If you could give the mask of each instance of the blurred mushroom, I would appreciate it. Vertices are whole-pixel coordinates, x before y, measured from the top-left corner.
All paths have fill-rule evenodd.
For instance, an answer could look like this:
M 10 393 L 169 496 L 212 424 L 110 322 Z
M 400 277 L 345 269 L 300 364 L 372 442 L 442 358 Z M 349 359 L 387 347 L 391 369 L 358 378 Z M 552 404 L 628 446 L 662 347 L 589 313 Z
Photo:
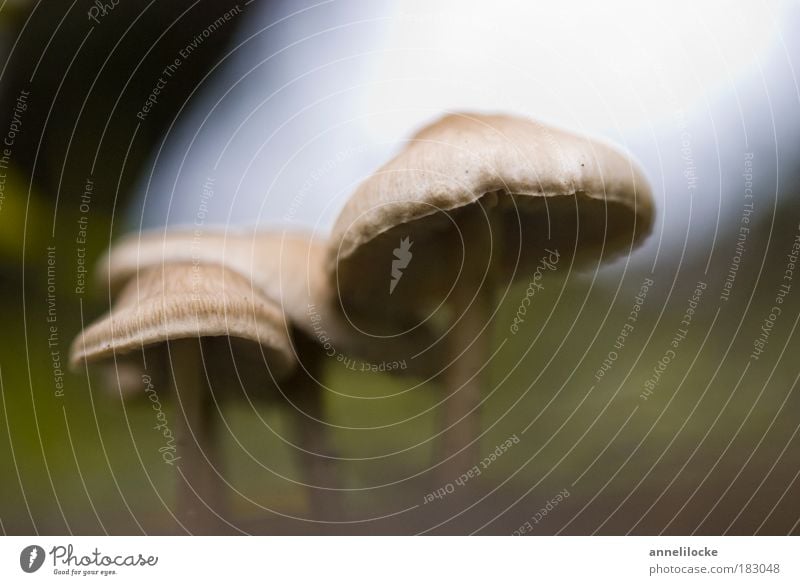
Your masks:
M 348 201 L 333 228 L 327 270 L 339 291 L 342 312 L 354 326 L 376 335 L 400 335 L 429 320 L 439 320 L 443 311 L 449 325 L 442 334 L 451 350 L 445 376 L 449 395 L 444 407 L 446 465 L 442 468 L 448 481 L 474 464 L 479 430 L 480 386 L 488 386 L 491 322 L 498 305 L 496 294 L 505 293 L 514 280 L 527 278 L 542 260 L 574 268 L 631 251 L 648 234 L 654 217 L 650 189 L 638 166 L 628 157 L 610 146 L 529 120 L 507 115 L 449 114 L 418 132 L 401 153 L 362 183 Z
M 288 232 L 261 230 L 205 230 L 199 235 L 190 230 L 173 229 L 167 232 L 160 230 L 131 235 L 120 240 L 99 264 L 99 279 L 104 280 L 112 291 L 117 290 L 143 268 L 174 262 L 215 263 L 223 265 L 248 278 L 256 288 L 281 307 L 288 332 L 299 331 L 319 342 L 321 332 L 338 348 L 350 355 L 369 361 L 406 359 L 405 373 L 424 377 L 433 375 L 439 366 L 440 358 L 432 351 L 424 351 L 433 340 L 429 327 L 421 327 L 402 337 L 377 338 L 363 333 L 341 318 L 335 294 L 325 268 L 327 240 L 304 232 Z
M 400 339 L 376 340 L 353 329 L 340 318 L 324 268 L 326 242 L 309 234 L 274 231 L 224 230 L 205 229 L 201 234 L 179 229 L 167 231 L 161 230 L 131 235 L 119 241 L 100 264 L 102 277 L 113 292 L 142 270 L 155 268 L 167 264 L 184 262 L 221 265 L 245 277 L 252 287 L 280 308 L 283 330 L 292 340 L 294 353 L 299 366 L 284 386 L 292 389 L 293 418 L 305 481 L 311 490 L 309 499 L 313 519 L 334 519 L 340 506 L 334 456 L 329 435 L 330 425 L 324 421 L 322 375 L 325 357 L 355 357 L 375 363 L 382 361 L 402 362 L 406 367 L 391 373 L 430 375 L 432 359 L 422 351 L 431 338 L 424 329 Z
M 226 381 L 239 372 L 252 388 L 261 391 L 272 386 L 271 381 L 286 378 L 295 365 L 290 341 L 283 328 L 280 310 L 275 304 L 253 289 L 248 281 L 239 274 L 218 265 L 176 263 L 145 269 L 122 288 L 110 313 L 85 329 L 71 346 L 71 365 L 75 370 L 83 363 L 121 363 L 123 376 L 130 376 L 131 368 L 144 372 L 155 388 L 172 386 L 177 400 L 175 441 L 177 449 L 167 462 L 176 466 L 179 475 L 177 501 L 179 521 L 188 532 L 213 534 L 225 530 L 226 514 L 224 481 L 221 477 L 217 435 L 219 416 L 218 401 L 235 387 Z

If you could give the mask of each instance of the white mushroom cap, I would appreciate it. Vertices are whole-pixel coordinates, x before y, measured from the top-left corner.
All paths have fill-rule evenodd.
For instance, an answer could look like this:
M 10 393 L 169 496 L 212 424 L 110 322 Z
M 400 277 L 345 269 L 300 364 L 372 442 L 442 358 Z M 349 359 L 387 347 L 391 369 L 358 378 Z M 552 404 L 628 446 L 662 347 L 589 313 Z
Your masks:
M 487 210 L 495 215 L 498 257 L 494 261 L 505 281 L 526 277 L 548 248 L 559 251 L 566 264 L 577 267 L 632 251 L 650 231 L 655 211 L 649 186 L 637 164 L 617 148 L 527 119 L 509 116 L 460 113 L 447 115 L 414 135 L 404 150 L 361 184 L 345 206 L 334 226 L 327 262 L 328 275 L 337 285 L 349 315 L 351 307 L 372 317 L 372 322 L 411 312 L 443 300 L 458 280 L 462 261 L 488 263 L 489 249 L 483 258 L 460 258 L 464 238 L 474 238 L 478 212 L 478 229 L 489 229 Z M 413 257 L 395 290 L 390 290 L 387 266 L 403 240 L 411 242 Z
M 98 264 L 98 281 L 106 282 L 113 292 L 141 271 L 168 264 L 185 263 L 223 266 L 241 275 L 286 314 L 290 323 L 302 329 L 309 329 L 307 314 L 309 303 L 323 298 L 326 285 L 320 269 L 324 245 L 303 233 L 206 229 L 199 233 L 189 230 L 155 230 L 127 236 L 115 244 Z
M 357 330 L 341 318 L 335 296 L 324 268 L 327 249 L 326 240 L 301 232 L 205 229 L 201 233 L 179 230 L 156 230 L 128 236 L 119 241 L 99 263 L 99 280 L 107 283 L 113 292 L 139 272 L 179 262 L 222 266 L 241 275 L 256 289 L 278 307 L 284 317 L 283 326 L 288 335 L 295 329 L 320 343 L 330 344 L 325 350 L 335 351 L 337 357 L 360 358 L 378 366 L 380 362 L 405 361 L 404 373 L 427 376 L 435 372 L 440 360 L 433 358 L 433 350 L 424 351 L 434 341 L 428 330 L 422 328 L 402 337 L 373 337 Z
M 77 368 L 83 361 L 96 362 L 122 357 L 179 339 L 226 338 L 264 360 L 276 378 L 286 377 L 294 367 L 294 359 L 289 338 L 285 332 L 281 313 L 276 305 L 253 288 L 240 274 L 218 265 L 198 265 L 176 263 L 161 267 L 150 267 L 128 281 L 109 313 L 85 329 L 72 343 L 70 360 L 73 368 Z

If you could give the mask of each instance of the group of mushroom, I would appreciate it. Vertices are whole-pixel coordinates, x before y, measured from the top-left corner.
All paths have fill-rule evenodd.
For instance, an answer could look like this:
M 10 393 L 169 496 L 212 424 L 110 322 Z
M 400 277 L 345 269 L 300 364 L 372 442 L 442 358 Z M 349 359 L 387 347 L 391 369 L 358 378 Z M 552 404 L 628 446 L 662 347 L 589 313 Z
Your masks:
M 561 271 L 576 270 L 631 251 L 649 233 L 654 217 L 649 186 L 635 163 L 616 148 L 530 120 L 511 116 L 460 113 L 447 115 L 412 136 L 397 156 L 365 180 L 346 202 L 328 237 L 284 230 L 236 229 L 162 230 L 130 235 L 115 244 L 99 263 L 97 281 L 107 286 L 114 303 L 109 312 L 83 331 L 72 345 L 72 367 L 94 366 L 126 397 L 141 392 L 140 375 L 147 374 L 157 389 L 173 391 L 178 461 L 177 521 L 182 530 L 193 533 L 217 533 L 234 524 L 225 503 L 229 487 L 218 452 L 225 400 L 234 399 L 283 405 L 294 425 L 302 479 L 294 482 L 308 493 L 310 520 L 341 520 L 339 480 L 324 405 L 324 365 L 330 347 L 376 365 L 400 361 L 406 366 L 391 373 L 433 380 L 441 387 L 435 477 L 451 481 L 476 464 L 481 432 L 480 405 L 491 389 L 492 339 L 501 302 L 515 281 L 526 282 L 543 255 L 557 253 Z

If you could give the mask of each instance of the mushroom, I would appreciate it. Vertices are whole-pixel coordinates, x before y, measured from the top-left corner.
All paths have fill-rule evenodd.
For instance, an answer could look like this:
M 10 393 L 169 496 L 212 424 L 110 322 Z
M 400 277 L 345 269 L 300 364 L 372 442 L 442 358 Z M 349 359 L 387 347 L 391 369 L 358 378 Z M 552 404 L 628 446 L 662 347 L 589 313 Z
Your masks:
M 164 452 L 165 462 L 175 466 L 178 476 L 177 508 L 179 522 L 188 532 L 213 534 L 225 530 L 226 516 L 224 482 L 221 476 L 217 436 L 219 418 L 218 401 L 236 388 L 227 382 L 240 371 L 251 389 L 262 391 L 272 386 L 271 381 L 286 378 L 295 366 L 291 343 L 283 327 L 280 309 L 252 287 L 245 277 L 220 265 L 176 263 L 145 268 L 136 278 L 130 278 L 121 290 L 111 311 L 86 329 L 74 341 L 71 348 L 71 366 L 76 370 L 83 362 L 119 366 L 130 385 L 130 371 L 144 372 L 154 391 L 172 386 L 177 401 L 175 433 L 169 427 L 169 421 L 159 421 L 166 438 L 173 439 L 177 450 L 169 456 Z
M 474 464 L 479 432 L 480 387 L 489 385 L 490 338 L 499 301 L 496 295 L 507 292 L 513 280 L 525 279 L 541 261 L 575 269 L 631 251 L 650 232 L 654 213 L 650 189 L 638 166 L 627 156 L 610 146 L 534 121 L 513 116 L 460 113 L 447 115 L 418 132 L 400 153 L 361 184 L 347 202 L 334 225 L 327 265 L 329 276 L 338 289 L 340 308 L 347 320 L 368 334 L 399 336 L 430 320 L 441 323 L 442 341 L 450 348 L 444 379 L 449 393 L 444 405 L 443 476 L 448 482 Z
M 385 360 L 406 363 L 402 373 L 428 375 L 432 368 L 431 354 L 420 351 L 431 339 L 424 328 L 401 339 L 376 340 L 358 333 L 340 319 L 324 268 L 326 242 L 305 233 L 253 230 L 205 230 L 199 235 L 190 230 L 175 229 L 166 232 L 162 230 L 131 235 L 119 241 L 100 264 L 103 278 L 114 292 L 141 270 L 155 268 L 163 264 L 190 263 L 222 266 L 245 277 L 252 287 L 277 306 L 281 314 L 281 328 L 292 340 L 294 355 L 300 366 L 285 384 L 296 398 L 293 418 L 303 460 L 301 468 L 310 491 L 310 503 L 314 519 L 335 519 L 340 504 L 337 497 L 335 459 L 328 435 L 329 425 L 324 420 L 321 380 L 324 359 L 330 348 L 335 348 L 337 358 L 351 356 L 374 362 Z
M 362 333 L 343 320 L 337 308 L 336 294 L 324 268 L 328 246 L 325 239 L 303 232 L 283 232 L 275 230 L 205 230 L 199 237 L 191 230 L 174 229 L 167 232 L 160 230 L 128 236 L 120 240 L 99 264 L 101 272 L 99 278 L 107 282 L 113 292 L 144 267 L 176 262 L 213 263 L 224 265 L 249 279 L 255 287 L 282 309 L 286 331 L 293 335 L 299 332 L 318 341 L 321 331 L 342 351 L 365 360 L 378 361 L 396 358 L 407 358 L 406 373 L 429 377 L 437 368 L 440 358 L 426 348 L 434 340 L 428 327 L 419 327 L 404 337 L 377 338 Z

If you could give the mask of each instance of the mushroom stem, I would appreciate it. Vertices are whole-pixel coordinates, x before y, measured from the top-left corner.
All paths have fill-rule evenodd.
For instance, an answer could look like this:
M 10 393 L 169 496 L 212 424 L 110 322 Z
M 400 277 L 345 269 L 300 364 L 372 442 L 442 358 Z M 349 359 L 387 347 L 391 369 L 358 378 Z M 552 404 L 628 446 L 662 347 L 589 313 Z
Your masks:
M 445 375 L 449 395 L 443 411 L 445 432 L 443 445 L 446 457 L 451 457 L 442 466 L 442 479 L 450 483 L 477 463 L 477 440 L 480 430 L 480 417 L 478 408 L 480 403 L 481 390 L 488 375 L 484 363 L 490 347 L 491 328 L 487 326 L 482 331 L 490 304 L 487 294 L 481 290 L 473 300 L 471 290 L 465 294 L 457 288 L 453 293 L 464 297 L 462 307 L 466 307 L 451 330 L 450 355 L 452 362 Z
M 326 520 L 339 519 L 341 514 L 338 492 L 329 488 L 335 488 L 337 477 L 336 460 L 321 455 L 330 452 L 329 433 L 323 424 L 306 418 L 308 416 L 319 419 L 323 414 L 323 397 L 319 387 L 307 389 L 306 396 L 302 404 L 306 415 L 298 413 L 299 440 L 301 448 L 308 452 L 301 455 L 305 462 L 302 467 L 304 482 L 308 484 L 307 490 L 311 517 L 314 520 Z
M 444 442 L 445 457 L 452 457 L 441 467 L 442 481 L 451 482 L 478 463 L 481 391 L 490 385 L 490 373 L 487 361 L 491 351 L 492 326 L 489 322 L 494 301 L 493 289 L 496 285 L 497 272 L 498 245 L 496 213 L 491 209 L 496 205 L 496 196 L 484 204 L 484 209 L 474 209 L 464 221 L 464 259 L 460 286 L 454 286 L 451 303 L 455 320 L 451 329 L 449 347 L 451 364 L 444 376 L 449 395 L 444 407 L 444 423 L 446 431 Z
M 311 519 L 316 520 L 340 519 L 342 514 L 339 491 L 335 489 L 338 485 L 338 473 L 336 459 L 330 458 L 332 454 L 331 434 L 327 425 L 321 422 L 324 418 L 324 392 L 319 383 L 322 375 L 324 357 L 314 342 L 303 335 L 297 335 L 295 339 L 296 346 L 308 357 L 289 382 L 294 394 L 297 396 L 294 411 L 294 423 L 300 449 L 299 458 L 302 481 L 309 486 L 306 490 L 308 497 Z
M 219 453 L 218 434 L 219 412 L 213 396 L 202 360 L 201 339 L 182 339 L 170 342 L 171 366 L 177 400 L 179 407 L 176 418 L 177 469 L 177 500 L 178 518 L 184 529 L 193 534 L 219 534 L 224 528 L 224 503 L 225 486 L 219 472 Z

